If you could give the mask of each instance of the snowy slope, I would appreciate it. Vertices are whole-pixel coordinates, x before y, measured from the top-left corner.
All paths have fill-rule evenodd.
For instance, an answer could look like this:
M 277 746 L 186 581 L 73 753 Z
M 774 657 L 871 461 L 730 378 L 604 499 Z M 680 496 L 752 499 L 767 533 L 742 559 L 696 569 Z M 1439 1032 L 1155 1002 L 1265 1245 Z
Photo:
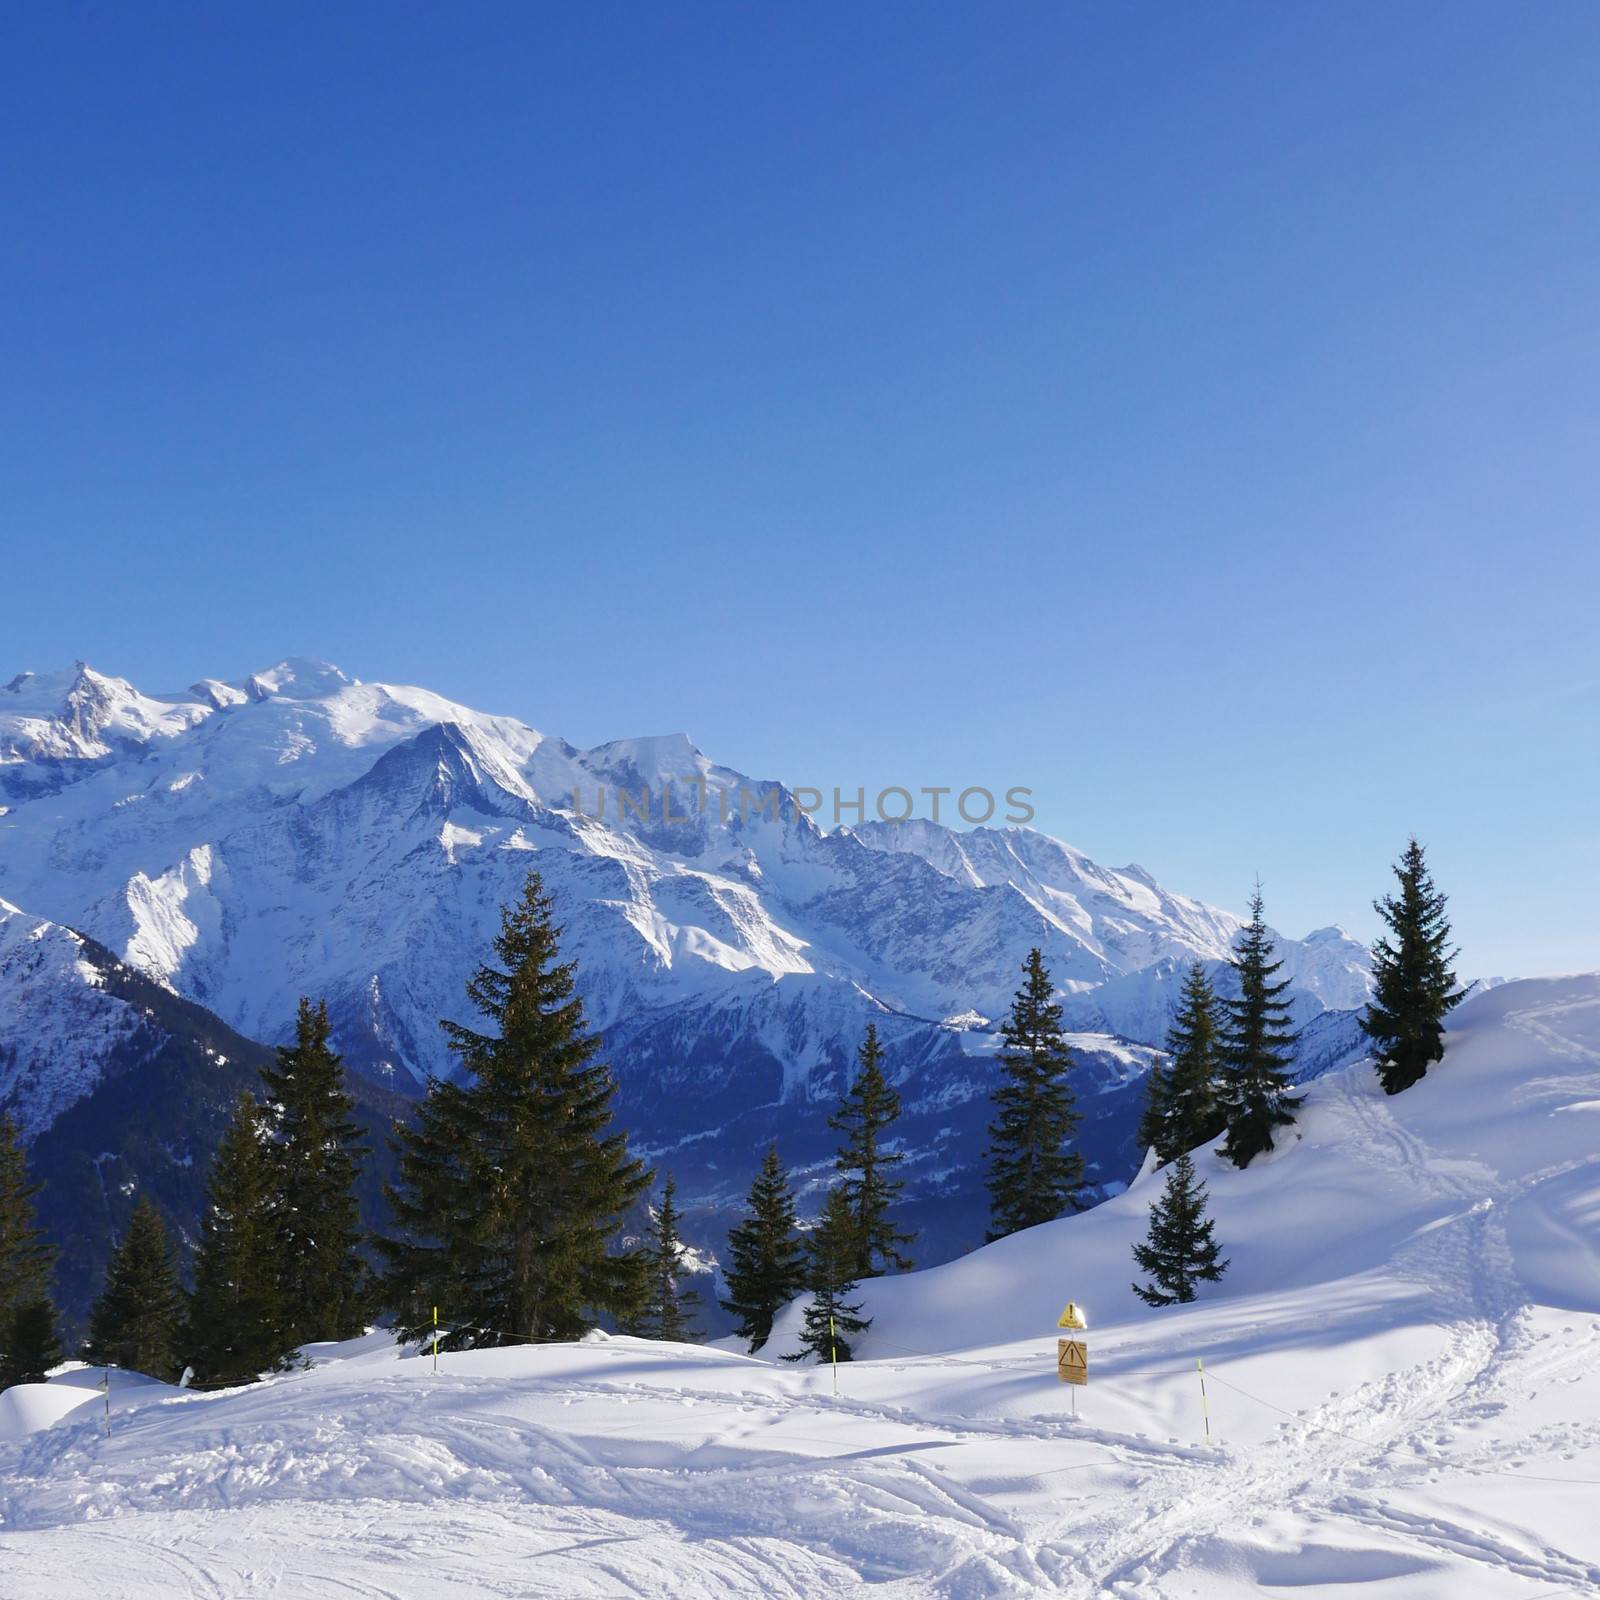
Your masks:
M 1600 1593 L 1600 1145 L 1600 975 L 1512 983 L 1463 1007 L 1444 1064 L 1403 1097 L 1382 1098 L 1366 1066 L 1330 1073 L 1312 1086 L 1299 1141 L 1240 1175 L 1201 1158 L 1232 1270 L 1193 1307 L 1150 1310 L 1131 1297 L 1129 1253 L 1150 1189 L 982 1250 L 951 1266 L 866 1286 L 875 1323 L 860 1361 L 831 1374 L 709 1349 L 615 1340 L 445 1357 L 402 1355 L 381 1336 L 323 1352 L 316 1370 L 222 1395 L 181 1394 L 117 1378 L 109 1439 L 95 1397 L 80 1406 L 23 1392 L 10 1425 L 43 1427 L 0 1448 L 0 1592 L 25 1600 L 252 1593 L 444 1596 L 767 1595 L 1229 1597 L 1292 1594 L 1310 1600 L 1499 1600 Z M 1091 1383 L 1075 1395 L 1054 1381 L 1054 1320 L 1069 1294 L 1088 1310 Z M 1207 1443 L 1195 1359 L 1205 1362 L 1213 1438 Z M 82 1395 L 92 1373 L 61 1379 Z

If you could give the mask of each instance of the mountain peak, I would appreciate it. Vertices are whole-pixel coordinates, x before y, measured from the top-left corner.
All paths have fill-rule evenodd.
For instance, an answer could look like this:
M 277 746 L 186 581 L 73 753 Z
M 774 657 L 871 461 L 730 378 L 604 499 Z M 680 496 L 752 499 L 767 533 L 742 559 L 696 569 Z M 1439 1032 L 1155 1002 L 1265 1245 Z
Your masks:
M 259 700 L 275 697 L 294 699 L 314 699 L 327 697 L 356 682 L 335 664 L 316 658 L 294 656 L 286 658 L 248 678 L 243 686 L 252 699 Z
M 95 759 L 107 755 L 114 744 L 143 744 L 153 737 L 177 734 L 209 713 L 192 702 L 173 704 L 144 695 L 126 680 L 99 672 L 80 659 L 69 668 L 49 673 L 21 672 L 0 690 L 0 756 L 12 759 Z
M 597 768 L 620 773 L 634 773 L 647 780 L 689 776 L 701 770 L 706 758 L 685 732 L 616 740 L 596 747 L 586 755 Z
M 86 694 L 102 693 L 119 688 L 131 695 L 136 693 L 130 683 L 97 672 L 83 660 L 75 660 L 70 668 L 45 673 L 23 670 L 4 685 L 4 692 L 17 698 L 28 711 L 57 716 L 70 707 L 76 694 L 80 699 Z

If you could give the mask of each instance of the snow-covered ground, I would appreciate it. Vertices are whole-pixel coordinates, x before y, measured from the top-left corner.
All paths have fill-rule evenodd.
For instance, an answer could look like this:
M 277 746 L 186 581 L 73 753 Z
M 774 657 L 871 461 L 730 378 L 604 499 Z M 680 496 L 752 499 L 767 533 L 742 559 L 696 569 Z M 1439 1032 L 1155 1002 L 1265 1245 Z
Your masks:
M 108 1427 L 93 1371 L 0 1397 L 0 1594 L 11 1600 L 234 1595 L 530 1596 L 925 1595 L 1316 1596 L 1424 1600 L 1600 1594 L 1600 974 L 1506 984 L 1463 1007 L 1445 1064 L 1403 1097 L 1385 1099 L 1364 1066 L 1314 1083 L 1296 1141 L 1242 1175 L 1201 1156 L 1231 1271 L 1195 1306 L 1155 1311 L 1133 1299 L 1129 1251 L 1157 1185 L 1148 1181 L 1085 1216 L 1035 1229 L 941 1268 L 866 1286 L 874 1326 L 858 1361 L 833 1374 L 710 1349 L 617 1339 L 430 1359 L 398 1351 L 382 1334 L 319 1354 L 313 1370 L 205 1397 L 118 1377 Z M 1069 1296 L 1089 1313 L 1090 1385 L 1076 1394 L 1055 1381 L 1053 1320 Z M 1196 1359 L 1205 1361 L 1213 1442 L 1206 1443 Z

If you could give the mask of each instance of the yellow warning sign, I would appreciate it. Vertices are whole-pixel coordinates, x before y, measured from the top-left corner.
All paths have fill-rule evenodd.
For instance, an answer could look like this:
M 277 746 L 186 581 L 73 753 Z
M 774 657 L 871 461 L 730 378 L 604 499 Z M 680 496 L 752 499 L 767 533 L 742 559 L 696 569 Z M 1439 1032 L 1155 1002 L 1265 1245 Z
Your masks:
M 1087 1345 L 1085 1341 L 1058 1339 L 1058 1379 L 1064 1383 L 1083 1385 L 1087 1384 Z
M 1058 1328 L 1082 1330 L 1086 1329 L 1086 1321 L 1074 1302 L 1069 1301 L 1058 1320 Z

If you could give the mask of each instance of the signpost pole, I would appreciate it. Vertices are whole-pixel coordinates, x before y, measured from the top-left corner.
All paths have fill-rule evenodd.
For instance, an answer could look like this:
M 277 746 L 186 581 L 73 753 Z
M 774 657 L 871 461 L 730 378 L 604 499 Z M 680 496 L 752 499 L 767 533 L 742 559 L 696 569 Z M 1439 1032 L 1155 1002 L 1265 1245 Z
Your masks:
M 1071 1415 L 1075 1421 L 1077 1417 L 1076 1387 L 1088 1384 L 1088 1361 L 1087 1340 L 1082 1336 L 1086 1329 L 1086 1320 L 1074 1301 L 1069 1301 L 1058 1320 L 1057 1327 L 1068 1331 L 1068 1337 L 1057 1340 L 1058 1366 L 1058 1380 L 1071 1386 Z

